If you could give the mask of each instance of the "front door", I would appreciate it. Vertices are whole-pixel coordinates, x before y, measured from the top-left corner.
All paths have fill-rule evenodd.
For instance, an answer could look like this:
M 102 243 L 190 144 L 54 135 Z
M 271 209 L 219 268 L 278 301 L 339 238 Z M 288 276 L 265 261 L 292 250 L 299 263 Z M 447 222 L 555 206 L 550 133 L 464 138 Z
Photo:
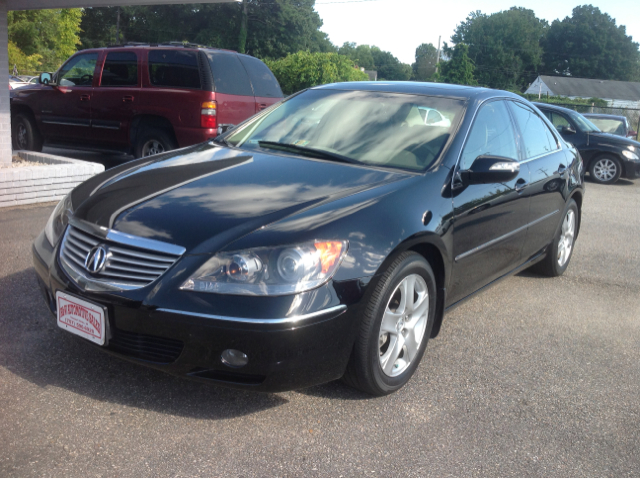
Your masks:
M 141 95 L 139 59 L 137 53 L 133 51 L 107 51 L 98 85 L 94 90 L 92 102 L 92 136 L 96 144 L 107 148 L 111 147 L 120 149 L 127 148 L 130 144 L 130 132 L 131 122 L 139 107 L 141 100 Z
M 528 164 L 521 164 L 519 174 L 514 180 L 504 183 L 459 186 L 453 189 L 454 222 L 453 227 L 453 244 L 454 262 L 451 282 L 448 294 L 448 303 L 453 303 L 474 292 L 522 263 L 522 248 L 525 241 L 529 210 L 529 198 L 521 193 L 530 180 Z M 488 155 L 505 157 L 517 160 L 520 158 L 516 132 L 505 102 L 500 100 L 487 103 L 481 107 L 471 128 L 458 165 L 458 170 L 468 170 L 477 156 Z
M 56 85 L 49 88 L 43 96 L 41 113 L 42 131 L 47 141 L 55 143 L 70 143 L 85 142 L 90 134 L 91 110 L 91 101 L 93 93 L 93 81 L 98 57 L 98 53 L 85 53 L 73 56 L 58 72 L 55 79 Z

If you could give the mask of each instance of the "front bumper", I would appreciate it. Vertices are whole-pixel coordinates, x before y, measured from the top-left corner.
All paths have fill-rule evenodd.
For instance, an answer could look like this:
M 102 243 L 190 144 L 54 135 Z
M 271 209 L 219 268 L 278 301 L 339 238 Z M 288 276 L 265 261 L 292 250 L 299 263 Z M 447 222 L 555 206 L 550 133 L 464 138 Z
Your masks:
M 640 161 L 635 161 L 627 160 L 624 164 L 624 177 L 628 179 L 634 179 L 640 177 Z
M 33 247 L 34 266 L 39 278 L 40 287 L 52 314 L 56 314 L 55 294 L 59 290 L 104 306 L 107 311 L 107 343 L 104 347 L 90 344 L 119 357 L 176 375 L 238 388 L 272 392 L 302 388 L 331 381 L 343 375 L 355 340 L 364 289 L 358 282 L 351 284 L 329 285 L 314 291 L 280 299 L 289 302 L 291 314 L 282 315 L 277 319 L 270 319 L 265 309 L 274 309 L 270 298 L 263 298 L 265 308 L 253 307 L 254 312 L 268 317 L 229 317 L 229 300 L 247 303 L 247 297 L 224 297 L 225 306 L 218 311 L 209 304 L 203 309 L 203 300 L 193 293 L 185 293 L 195 298 L 192 307 L 176 308 L 176 302 L 163 303 L 153 284 L 145 291 L 109 293 L 83 291 L 69 279 L 57 260 L 57 249 L 51 247 L 42 233 L 35 241 Z M 221 362 L 221 353 L 226 349 L 237 349 L 248 355 L 249 363 L 241 368 L 232 368 Z M 216 295 L 207 295 L 207 301 Z

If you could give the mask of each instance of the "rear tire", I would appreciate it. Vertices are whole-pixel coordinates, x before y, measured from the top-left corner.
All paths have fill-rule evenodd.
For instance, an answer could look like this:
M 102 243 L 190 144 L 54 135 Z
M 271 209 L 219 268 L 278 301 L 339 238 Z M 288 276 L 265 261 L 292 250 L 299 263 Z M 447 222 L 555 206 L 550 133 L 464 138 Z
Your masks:
M 603 155 L 593 160 L 590 165 L 589 170 L 591 179 L 596 182 L 602 184 L 613 184 L 620 178 L 622 171 L 622 166 L 620 161 L 612 155 Z
M 15 116 L 12 122 L 12 138 L 13 148 L 17 150 L 24 150 L 40 152 L 43 147 L 43 140 L 32 117 L 26 114 L 22 113 Z
M 575 201 L 571 199 L 564 211 L 561 222 L 545 257 L 542 261 L 532 266 L 531 270 L 545 276 L 554 277 L 561 276 L 566 270 L 569 264 L 575 245 L 575 241 L 579 228 L 580 217 L 578 208 Z
M 387 395 L 403 387 L 410 379 L 417 368 L 424 353 L 434 322 L 437 301 L 435 276 L 428 262 L 421 256 L 413 252 L 405 252 L 398 256 L 381 278 L 369 300 L 343 381 L 349 385 L 375 396 Z
M 176 143 L 171 134 L 164 130 L 151 127 L 146 127 L 141 132 L 137 139 L 134 149 L 134 154 L 136 158 L 140 158 L 163 153 L 177 148 Z

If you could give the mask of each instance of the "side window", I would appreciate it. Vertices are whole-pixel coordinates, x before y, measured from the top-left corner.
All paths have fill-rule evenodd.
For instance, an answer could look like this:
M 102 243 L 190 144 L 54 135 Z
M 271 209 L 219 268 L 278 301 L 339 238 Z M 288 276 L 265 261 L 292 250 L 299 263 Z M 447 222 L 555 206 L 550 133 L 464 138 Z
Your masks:
M 529 107 L 519 102 L 510 101 L 509 104 L 521 133 L 524 145 L 525 155 L 525 159 L 533 158 L 558 149 L 557 143 L 551 132 L 543 120 Z
M 514 129 L 504 101 L 494 101 L 482 106 L 477 115 L 469 133 L 462 155 L 460 165 L 463 170 L 469 169 L 476 158 L 482 155 L 488 155 L 499 156 L 518 160 L 518 151 L 516 141 L 516 134 Z
M 264 97 L 281 98 L 283 95 L 278 82 L 269 68 L 261 61 L 253 57 L 245 55 L 238 55 L 239 58 L 246 70 L 253 86 L 253 90 L 256 97 Z
M 559 114 L 553 112 L 549 112 L 548 115 L 552 123 L 556 129 L 560 132 L 562 131 L 563 127 L 568 126 L 566 127 L 571 126 L 568 120 L 563 116 Z
M 434 110 L 430 110 L 427 117 L 426 122 L 427 125 L 437 123 L 442 120 L 441 116 L 438 112 Z
M 253 97 L 254 95 L 252 87 L 245 69 L 236 55 L 232 53 L 216 52 L 207 52 L 206 55 L 211 66 L 213 76 L 215 92 L 227 94 L 249 96 Z
M 93 82 L 93 78 L 98 55 L 97 53 L 89 53 L 85 54 L 77 55 L 69 60 L 60 70 L 58 73 L 57 83 L 62 86 L 91 86 Z
M 150 83 L 156 86 L 164 86 L 184 88 L 201 89 L 201 83 L 197 57 L 195 52 L 176 49 L 170 50 L 150 50 L 148 58 Z
M 108 52 L 104 65 L 101 80 L 101 86 L 117 87 L 126 86 L 138 86 L 138 68 L 137 55 L 133 52 Z

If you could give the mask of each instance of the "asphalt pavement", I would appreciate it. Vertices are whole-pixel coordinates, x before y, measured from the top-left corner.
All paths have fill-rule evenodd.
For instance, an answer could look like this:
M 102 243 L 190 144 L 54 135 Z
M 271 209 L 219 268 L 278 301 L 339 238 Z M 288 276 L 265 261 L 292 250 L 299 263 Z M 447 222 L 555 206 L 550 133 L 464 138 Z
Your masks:
M 31 242 L 43 227 L 54 205 L 0 209 L 0 471 L 2 476 L 640 476 L 640 181 L 621 181 L 614 186 L 587 185 L 582 227 L 570 266 L 563 277 L 550 279 L 525 272 L 504 281 L 447 315 L 439 336 L 429 342 L 424 359 L 410 383 L 394 395 L 372 399 L 337 382 L 294 392 L 262 394 L 231 390 L 174 377 L 113 358 L 58 329 L 39 294 L 31 261 Z

